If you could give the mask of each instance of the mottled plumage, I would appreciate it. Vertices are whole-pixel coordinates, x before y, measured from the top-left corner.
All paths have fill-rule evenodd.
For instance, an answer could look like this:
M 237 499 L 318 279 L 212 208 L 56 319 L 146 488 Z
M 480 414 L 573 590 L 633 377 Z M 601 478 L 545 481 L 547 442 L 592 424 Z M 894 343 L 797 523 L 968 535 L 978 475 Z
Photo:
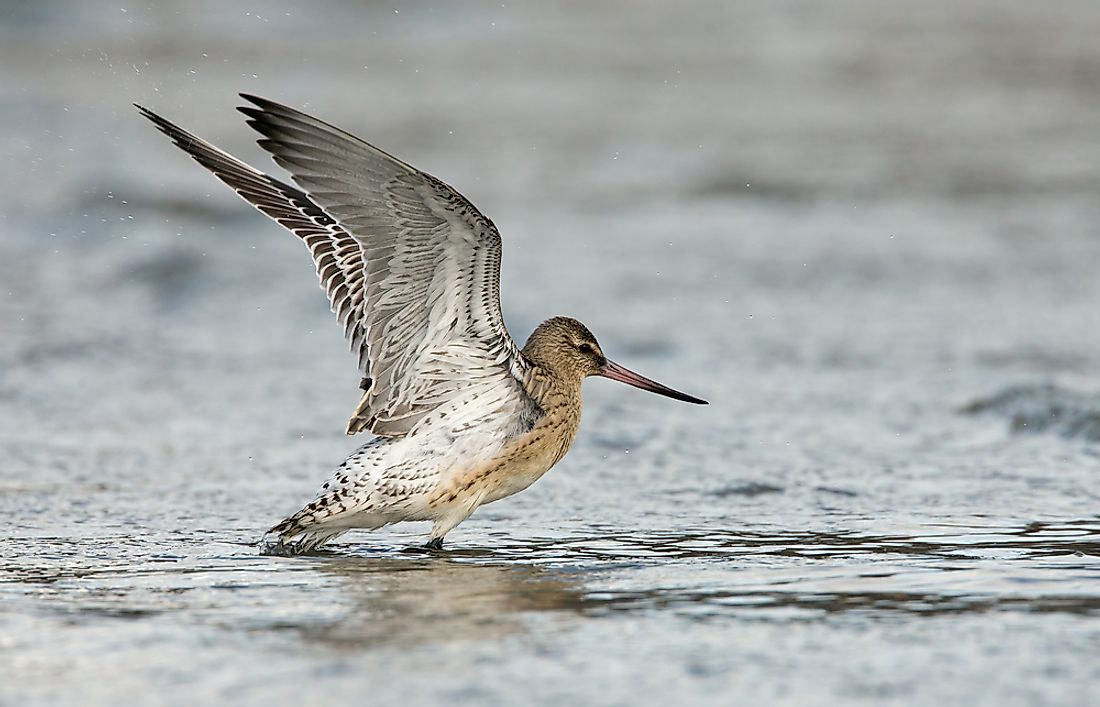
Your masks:
M 558 316 L 539 325 L 520 352 L 505 329 L 499 301 L 500 236 L 494 225 L 455 189 L 351 135 L 299 111 L 258 97 L 243 95 L 253 105 L 240 108 L 263 138 L 258 141 L 291 176 L 297 188 L 255 169 L 144 108 L 137 108 L 177 145 L 253 205 L 303 240 L 312 254 L 320 281 L 360 363 L 362 398 L 347 425 L 348 435 L 367 430 L 377 435 L 348 458 L 309 504 L 268 531 L 273 547 L 286 551 L 306 551 L 352 528 L 375 528 L 405 520 L 434 520 L 429 545 L 441 546 L 443 536 L 480 506 L 525 489 L 562 458 L 576 436 L 581 410 L 581 383 L 586 376 L 601 375 L 689 402 L 704 402 L 652 382 L 607 360 L 592 334 L 578 321 Z

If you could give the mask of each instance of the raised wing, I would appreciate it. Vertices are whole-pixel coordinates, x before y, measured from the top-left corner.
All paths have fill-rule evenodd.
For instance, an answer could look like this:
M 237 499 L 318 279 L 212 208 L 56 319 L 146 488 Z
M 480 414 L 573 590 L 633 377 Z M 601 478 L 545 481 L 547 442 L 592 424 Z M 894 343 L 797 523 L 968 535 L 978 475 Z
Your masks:
M 492 223 L 451 187 L 338 129 L 291 108 L 251 96 L 243 96 L 257 106 L 240 108 L 264 137 L 259 143 L 291 174 L 302 191 L 258 171 L 147 110 L 140 110 L 181 147 L 249 202 L 308 242 L 323 284 L 353 346 L 360 356 L 364 395 L 348 425 L 349 435 L 366 428 L 381 436 L 402 436 L 439 407 L 457 429 L 483 416 L 487 407 L 508 406 L 527 399 L 522 384 L 525 362 L 505 329 L 499 303 L 500 237 Z M 472 402 L 479 413 L 463 409 Z
M 255 207 L 303 240 L 312 254 L 320 281 L 341 324 L 362 370 L 367 366 L 367 350 L 363 320 L 365 270 L 361 250 L 357 241 L 352 237 L 302 191 L 261 172 L 142 106 L 135 107 L 179 147 Z

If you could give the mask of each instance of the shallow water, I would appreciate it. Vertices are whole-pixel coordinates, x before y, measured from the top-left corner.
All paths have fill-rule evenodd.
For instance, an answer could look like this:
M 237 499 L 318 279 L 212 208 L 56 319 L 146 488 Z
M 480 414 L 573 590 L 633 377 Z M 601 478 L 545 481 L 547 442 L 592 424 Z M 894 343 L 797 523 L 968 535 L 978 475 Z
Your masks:
M 1100 695 L 1100 307 L 1100 7 L 1071 1 L 1056 13 L 1000 3 L 803 3 L 476 5 L 319 5 L 228 9 L 222 4 L 120 6 L 85 2 L 20 4 L 0 11 L 0 157 L 13 168 L 0 171 L 0 506 L 9 538 L 0 557 L 0 704 L 437 703 L 1087 705 Z M 455 184 L 496 221 L 505 238 L 504 311 L 517 339 L 548 315 L 571 314 L 588 323 L 614 359 L 713 403 L 691 407 L 597 380 L 586 385 L 586 417 L 574 450 L 527 492 L 485 508 L 451 534 L 444 553 L 422 551 L 424 526 L 348 534 L 326 552 L 303 558 L 261 557 L 253 544 L 265 528 L 301 503 L 358 441 L 339 434 L 358 398 L 356 373 L 301 247 L 180 155 L 128 106 L 137 100 L 257 163 L 267 163 L 233 108 L 240 89 L 308 107 Z

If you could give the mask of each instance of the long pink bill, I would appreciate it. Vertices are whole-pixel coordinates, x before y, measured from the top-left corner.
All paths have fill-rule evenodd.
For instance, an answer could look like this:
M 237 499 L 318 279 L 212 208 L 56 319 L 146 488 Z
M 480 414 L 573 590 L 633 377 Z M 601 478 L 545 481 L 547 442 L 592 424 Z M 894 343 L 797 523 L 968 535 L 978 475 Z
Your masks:
M 697 404 L 709 404 L 705 401 L 675 390 L 642 376 L 620 365 L 609 360 L 598 375 L 607 378 L 628 384 L 641 389 L 663 395 L 681 401 Z

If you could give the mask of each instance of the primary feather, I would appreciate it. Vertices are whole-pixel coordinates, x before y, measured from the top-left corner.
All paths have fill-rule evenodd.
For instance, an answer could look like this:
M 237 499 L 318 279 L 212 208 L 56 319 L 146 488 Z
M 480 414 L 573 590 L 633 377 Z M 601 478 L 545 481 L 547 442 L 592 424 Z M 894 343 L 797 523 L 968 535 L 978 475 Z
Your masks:
M 321 283 L 355 353 L 362 373 L 362 398 L 347 424 L 349 435 L 365 429 L 384 437 L 403 437 L 434 410 L 454 399 L 503 394 L 522 396 L 523 361 L 504 324 L 499 302 L 500 237 L 494 225 L 460 194 L 441 181 L 328 124 L 284 105 L 245 95 L 255 105 L 239 108 L 263 137 L 259 142 L 290 175 L 300 189 L 270 177 L 143 107 L 137 108 L 177 145 L 253 205 L 304 240 L 312 253 Z

